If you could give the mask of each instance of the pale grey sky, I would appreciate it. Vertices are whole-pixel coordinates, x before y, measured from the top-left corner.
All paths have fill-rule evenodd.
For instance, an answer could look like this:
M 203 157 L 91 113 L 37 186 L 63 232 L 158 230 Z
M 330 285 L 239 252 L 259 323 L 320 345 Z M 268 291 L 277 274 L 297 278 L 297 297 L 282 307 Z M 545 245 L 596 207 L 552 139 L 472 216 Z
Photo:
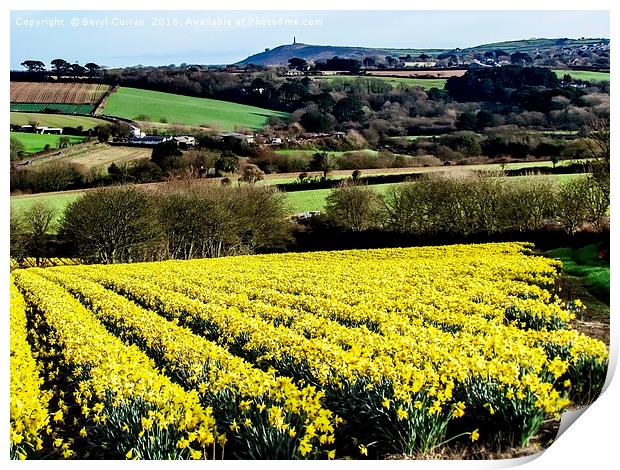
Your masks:
M 232 63 L 265 49 L 292 42 L 293 36 L 300 42 L 312 44 L 376 47 L 411 48 L 448 48 L 473 46 L 486 43 L 535 37 L 606 37 L 610 35 L 609 14 L 605 11 L 334 11 L 291 12 L 152 11 L 12 11 L 11 16 L 11 68 L 20 69 L 20 63 L 27 59 L 39 59 L 47 64 L 56 57 L 83 64 L 90 61 L 109 66 L 146 65 L 161 65 L 187 63 L 213 64 Z

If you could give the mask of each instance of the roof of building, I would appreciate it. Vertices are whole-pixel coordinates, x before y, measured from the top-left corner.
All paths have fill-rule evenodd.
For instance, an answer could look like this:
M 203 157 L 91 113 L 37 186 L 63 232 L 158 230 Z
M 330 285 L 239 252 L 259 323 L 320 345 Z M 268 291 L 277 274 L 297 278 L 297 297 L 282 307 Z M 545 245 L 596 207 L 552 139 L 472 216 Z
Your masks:
M 233 132 L 222 132 L 217 135 L 220 137 L 233 137 L 237 138 L 242 139 L 254 138 L 254 136 L 250 134 L 245 134 Z
M 130 139 L 130 142 L 135 143 L 159 142 L 163 142 L 172 139 L 172 137 L 170 136 L 146 136 L 142 137 L 134 137 Z
M 196 138 L 193 136 L 175 136 L 174 139 L 179 142 L 195 142 Z

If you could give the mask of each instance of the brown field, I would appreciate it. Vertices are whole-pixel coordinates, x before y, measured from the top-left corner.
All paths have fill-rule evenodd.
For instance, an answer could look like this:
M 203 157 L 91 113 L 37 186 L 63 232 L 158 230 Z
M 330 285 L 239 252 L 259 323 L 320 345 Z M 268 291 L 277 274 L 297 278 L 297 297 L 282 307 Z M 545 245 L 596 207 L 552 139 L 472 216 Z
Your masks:
M 56 161 L 60 161 L 69 162 L 82 165 L 87 168 L 99 169 L 106 171 L 109 165 L 113 163 L 120 165 L 131 161 L 145 158 L 150 159 L 152 151 L 150 148 L 115 146 L 104 144 L 96 144 L 92 145 L 86 145 L 73 149 L 67 149 L 67 151 L 61 152 L 32 159 L 30 166 L 35 166 Z
M 466 70 L 462 69 L 456 70 L 438 70 L 430 69 L 428 70 L 393 71 L 387 70 L 379 70 L 367 71 L 365 75 L 384 76 L 404 77 L 417 78 L 447 78 L 455 76 L 458 77 L 465 75 Z
M 96 104 L 110 88 L 108 85 L 87 83 L 52 83 L 30 82 L 10 82 L 10 99 L 11 103 L 48 103 L 71 104 Z

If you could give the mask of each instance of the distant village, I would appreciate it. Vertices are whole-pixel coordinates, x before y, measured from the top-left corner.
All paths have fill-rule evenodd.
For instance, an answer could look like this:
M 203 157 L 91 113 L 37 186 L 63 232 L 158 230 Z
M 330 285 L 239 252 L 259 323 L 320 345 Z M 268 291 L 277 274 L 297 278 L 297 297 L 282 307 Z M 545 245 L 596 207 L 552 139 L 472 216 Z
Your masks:
M 560 66 L 567 67 L 609 67 L 610 42 L 601 42 L 577 45 L 573 44 L 563 45 L 559 39 L 555 47 L 532 48 L 525 51 L 514 51 L 508 52 L 500 48 L 478 51 L 457 48 L 432 55 L 425 53 L 417 55 L 360 55 L 359 51 L 347 57 L 337 56 L 331 58 L 303 59 L 304 49 L 299 50 L 300 57 L 294 57 L 288 61 L 289 70 L 286 74 L 291 76 L 306 74 L 329 75 L 344 71 L 356 71 L 361 72 L 377 70 L 415 70 L 461 68 L 496 67 L 507 65 L 534 65 L 552 67 Z M 245 67 L 254 65 L 249 57 L 244 63 L 227 66 L 228 71 L 235 69 L 242 71 Z M 308 45 L 296 42 L 295 38 L 290 46 L 292 54 L 296 51 L 295 47 L 304 47 Z M 266 49 L 264 54 L 268 55 L 272 49 Z

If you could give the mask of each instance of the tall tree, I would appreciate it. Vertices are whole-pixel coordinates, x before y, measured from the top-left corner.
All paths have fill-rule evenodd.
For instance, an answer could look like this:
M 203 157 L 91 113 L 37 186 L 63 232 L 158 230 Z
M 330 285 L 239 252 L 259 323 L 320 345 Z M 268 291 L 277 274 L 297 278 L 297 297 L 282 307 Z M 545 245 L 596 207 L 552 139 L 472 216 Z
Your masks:
M 312 169 L 323 172 L 323 179 L 327 178 L 328 174 L 336 167 L 336 163 L 334 157 L 326 152 L 324 151 L 322 152 L 318 152 L 314 154 L 310 165 Z
M 97 75 L 101 68 L 98 64 L 90 62 L 86 63 L 84 67 L 88 70 L 88 73 L 91 78 Z
M 327 92 L 323 92 L 317 96 L 316 96 L 315 100 L 317 105 L 319 109 L 322 113 L 331 113 L 333 110 L 336 103 L 334 99 L 331 94 L 332 93 Z
M 364 119 L 363 105 L 360 99 L 354 96 L 348 96 L 338 101 L 334 107 L 333 112 L 334 115 L 339 122 L 344 122 L 351 121 L 358 122 Z
M 391 56 L 386 56 L 385 58 L 389 67 L 390 67 L 397 63 L 398 61 L 399 60 Z
M 374 67 L 376 64 L 376 59 L 373 57 L 365 57 L 362 61 L 363 66 L 366 67 Z
M 332 131 L 335 123 L 335 119 L 331 114 L 313 110 L 309 110 L 300 116 L 300 122 L 306 131 L 311 132 L 322 132 L 324 133 Z
M 55 59 L 51 61 L 51 64 L 58 78 L 64 73 L 66 73 L 70 64 L 65 60 L 63 59 Z
M 26 68 L 27 68 L 29 72 L 41 72 L 45 71 L 45 65 L 43 62 L 36 60 L 27 60 L 23 62 L 22 61 L 21 65 Z
M 610 197 L 610 129 L 608 121 L 601 119 L 597 119 L 585 128 L 585 137 L 584 141 L 587 147 L 587 154 L 592 160 L 591 166 L 593 179 L 609 201 Z
M 75 63 L 68 66 L 68 70 L 72 76 L 82 76 L 86 71 L 86 69 L 80 65 L 76 63 Z
M 299 71 L 305 70 L 307 66 L 307 62 L 305 59 L 301 58 L 293 57 L 288 60 L 289 66 L 289 68 L 294 69 L 301 70 Z
M 26 249 L 28 254 L 35 257 L 37 266 L 41 266 L 41 259 L 47 255 L 48 241 L 48 237 L 50 232 L 53 227 L 53 222 L 56 214 L 56 210 L 47 204 L 42 202 L 37 202 L 28 209 L 24 214 L 23 220 L 24 224 L 24 233 L 26 244 Z

